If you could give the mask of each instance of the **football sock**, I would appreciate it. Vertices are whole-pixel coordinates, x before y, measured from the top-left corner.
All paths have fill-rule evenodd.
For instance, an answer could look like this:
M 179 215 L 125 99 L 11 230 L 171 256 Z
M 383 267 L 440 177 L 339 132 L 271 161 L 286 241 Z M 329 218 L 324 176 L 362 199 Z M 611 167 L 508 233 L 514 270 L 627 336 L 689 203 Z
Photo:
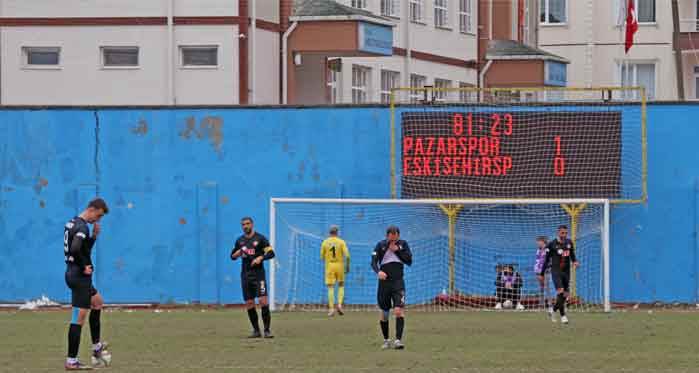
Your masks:
M 82 326 L 78 324 L 70 324 L 68 336 L 68 357 L 71 358 L 76 359 L 78 354 L 79 347 L 81 335 Z
M 381 330 L 384 338 L 385 340 L 389 339 L 389 324 L 388 320 L 381 320 L 380 323 Z
M 328 287 L 328 306 L 330 310 L 332 310 L 334 306 L 334 287 Z
M 265 332 L 270 330 L 271 321 L 271 317 L 270 310 L 268 305 L 266 305 L 261 307 L 261 310 L 264 328 Z
M 100 341 L 100 332 L 101 328 L 100 321 L 101 310 L 97 309 L 94 309 L 90 311 L 89 319 L 89 323 L 92 340 L 92 344 L 98 344 Z
M 259 326 L 258 315 L 255 307 L 254 307 L 247 309 L 248 316 L 252 326 L 254 330 L 259 332 Z
M 339 286 L 338 289 L 338 305 L 341 306 L 342 306 L 344 298 L 344 293 L 345 289 L 344 286 Z
M 400 316 L 402 317 L 396 317 L 396 339 L 401 340 L 403 335 L 404 325 L 404 317 Z
M 557 300 L 556 307 L 559 311 L 561 316 L 565 316 L 565 295 L 561 293 L 560 292 L 557 296 Z

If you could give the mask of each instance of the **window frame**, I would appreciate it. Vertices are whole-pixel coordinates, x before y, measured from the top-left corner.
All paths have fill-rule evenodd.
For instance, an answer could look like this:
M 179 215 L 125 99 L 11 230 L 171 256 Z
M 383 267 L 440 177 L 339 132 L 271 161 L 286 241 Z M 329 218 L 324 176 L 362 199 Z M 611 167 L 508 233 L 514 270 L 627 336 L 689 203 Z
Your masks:
M 390 103 L 391 95 L 391 89 L 400 87 L 400 73 L 401 72 L 387 69 L 381 69 L 380 73 L 381 77 L 381 83 L 380 98 L 382 103 L 386 104 Z M 385 78 L 390 76 L 390 82 L 394 84 L 385 84 Z
M 427 77 L 424 75 L 414 73 L 410 73 L 410 88 L 417 88 L 421 89 L 425 87 L 427 82 Z M 410 89 L 410 102 L 413 103 L 420 102 L 424 99 L 424 95 L 423 91 L 419 91 Z M 420 80 L 423 84 L 420 86 L 415 85 L 414 82 L 416 80 Z
M 626 15 L 619 14 L 623 4 L 625 10 L 626 8 L 625 4 L 627 0 L 617 0 L 612 2 L 615 10 L 614 11 L 616 22 L 615 20 L 616 27 L 622 27 L 625 25 Z M 638 19 L 637 20 L 639 26 L 650 26 L 657 25 L 657 0 L 650 0 L 654 2 L 653 3 L 654 11 L 653 9 L 654 21 L 643 21 L 643 22 Z M 634 0 L 635 9 L 638 17 L 639 11 L 639 0 Z
M 448 102 L 450 98 L 452 92 L 447 90 L 443 91 L 439 89 L 449 89 L 453 88 L 453 81 L 448 79 L 434 78 L 434 91 L 435 95 L 434 100 L 437 102 Z
M 539 20 L 539 24 L 543 26 L 567 26 L 569 19 L 569 0 L 540 0 L 544 2 L 544 6 L 543 9 L 540 9 L 540 13 L 538 18 Z M 563 1 L 564 7 L 565 20 L 562 22 L 550 22 L 550 1 Z M 546 15 L 546 20 L 541 22 L 541 14 L 542 10 Z
M 352 83 L 351 87 L 352 97 L 352 104 L 365 104 L 370 102 L 369 91 L 370 93 L 370 86 L 371 74 L 372 70 L 370 67 L 358 64 L 352 64 Z M 360 71 L 362 72 L 363 79 L 363 85 L 358 85 L 354 77 L 361 76 L 354 73 Z M 358 97 L 363 97 L 362 101 L 357 100 Z
M 422 24 L 426 24 L 425 17 L 425 0 L 408 0 L 408 18 L 410 22 L 415 23 Z M 414 15 L 419 15 L 419 18 L 414 17 Z M 413 9 L 417 10 L 413 13 Z
M 350 7 L 356 8 L 357 9 L 361 9 L 365 10 L 367 7 L 367 0 L 351 0 L 350 3 Z
M 199 45 L 179 45 L 179 49 L 180 69 L 218 69 L 221 67 L 220 62 L 220 46 L 215 44 L 203 44 Z M 190 50 L 197 50 L 197 49 L 201 50 L 210 49 L 216 49 L 216 65 L 185 65 L 185 51 Z
M 658 78 L 658 61 L 654 60 L 621 60 L 617 62 L 618 68 L 617 66 L 618 85 L 621 87 L 635 87 L 639 86 L 638 79 L 638 65 L 649 65 L 653 66 L 653 91 L 649 93 L 648 87 L 646 87 L 646 100 L 657 100 Z M 630 84 L 624 85 L 624 70 L 627 65 L 632 70 Z M 640 99 L 640 97 L 631 97 L 621 96 L 622 100 L 629 99 Z
M 401 18 L 400 9 L 400 0 L 380 0 L 380 14 L 385 17 L 390 17 L 399 19 Z M 387 12 L 388 9 L 391 12 Z
M 450 19 L 449 14 L 449 0 L 434 0 L 434 27 L 438 29 L 451 29 Z M 438 16 L 438 13 L 442 13 L 442 16 Z M 439 23 L 438 25 L 438 21 L 442 21 Z M 440 3 L 440 5 L 437 4 Z
M 473 6 L 474 0 L 459 0 L 459 9 L 458 13 L 459 17 L 459 29 L 461 33 L 466 34 L 475 35 L 475 30 L 473 26 Z M 468 19 L 468 23 L 464 22 Z
M 140 61 L 141 63 L 140 54 L 140 46 L 119 46 L 109 45 L 107 46 L 101 46 L 100 49 L 101 69 L 113 69 L 117 70 L 124 69 L 141 69 Z M 106 58 L 105 53 L 109 50 L 136 50 L 136 65 L 106 65 Z
M 58 70 L 62 69 L 62 58 L 61 54 L 62 50 L 62 47 L 56 46 L 22 46 L 21 48 L 22 68 L 30 70 Z M 57 54 L 57 64 L 30 64 L 30 55 L 32 52 L 55 53 Z

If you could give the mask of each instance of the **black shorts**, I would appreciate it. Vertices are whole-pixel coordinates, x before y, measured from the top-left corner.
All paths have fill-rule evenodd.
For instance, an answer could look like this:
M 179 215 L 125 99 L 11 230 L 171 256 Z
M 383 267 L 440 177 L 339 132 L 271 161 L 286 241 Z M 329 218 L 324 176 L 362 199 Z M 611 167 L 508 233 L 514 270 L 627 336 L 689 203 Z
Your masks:
M 552 280 L 556 289 L 564 289 L 565 292 L 569 292 L 569 290 L 570 274 L 565 272 L 552 272 L 551 275 Z
M 268 285 L 265 280 L 265 273 L 247 274 L 243 273 L 241 277 L 241 281 L 243 297 L 245 301 L 252 300 L 256 298 L 264 297 L 268 295 Z
M 86 276 L 79 273 L 75 273 L 74 271 L 68 271 L 65 275 L 65 280 L 67 285 L 71 290 L 71 303 L 73 307 L 84 309 L 91 309 L 91 298 L 99 292 L 93 287 L 91 276 Z
M 392 308 L 396 307 L 405 308 L 405 288 L 404 279 L 398 280 L 379 280 L 377 295 L 378 307 L 384 311 L 388 311 Z

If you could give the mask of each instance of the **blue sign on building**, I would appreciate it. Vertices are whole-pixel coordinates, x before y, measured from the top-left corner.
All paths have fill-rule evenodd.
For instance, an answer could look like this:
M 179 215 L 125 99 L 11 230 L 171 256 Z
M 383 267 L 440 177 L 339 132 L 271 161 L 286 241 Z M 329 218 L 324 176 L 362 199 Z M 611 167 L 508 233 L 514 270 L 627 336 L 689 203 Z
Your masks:
M 563 87 L 567 85 L 567 65 L 564 63 L 556 61 L 545 61 L 545 75 L 544 84 L 548 86 L 563 86 Z
M 380 55 L 391 56 L 393 52 L 393 28 L 390 26 L 382 25 L 366 22 L 359 22 L 358 29 L 358 50 L 364 52 Z

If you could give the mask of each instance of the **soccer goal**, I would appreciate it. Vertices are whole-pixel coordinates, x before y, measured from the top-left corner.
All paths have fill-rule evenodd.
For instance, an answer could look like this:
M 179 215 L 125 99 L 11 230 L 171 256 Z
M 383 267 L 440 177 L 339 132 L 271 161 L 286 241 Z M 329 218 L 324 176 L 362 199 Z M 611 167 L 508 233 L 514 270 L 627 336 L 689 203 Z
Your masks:
M 320 246 L 332 224 L 340 227 L 339 236 L 347 242 L 351 259 L 350 270 L 345 279 L 345 309 L 375 310 L 377 278 L 370 266 L 371 253 L 377 242 L 384 238 L 387 225 L 397 225 L 413 252 L 414 264 L 406 269 L 406 301 L 409 308 L 424 310 L 494 309 L 499 301 L 506 308 L 530 310 L 543 310 L 545 300 L 555 296 L 550 276 L 546 277 L 543 293 L 534 270 L 536 258 L 536 238 L 543 235 L 553 240 L 560 225 L 568 225 L 569 237 L 576 243 L 576 254 L 581 266 L 572 273 L 569 306 L 571 310 L 610 310 L 609 285 L 609 199 L 479 199 L 410 200 L 400 199 L 316 199 L 272 198 L 270 204 L 270 239 L 278 255 L 270 267 L 270 294 L 272 307 L 276 310 L 327 310 L 327 290 L 324 280 L 324 265 L 320 257 Z M 503 272 L 514 272 L 504 300 L 496 284 Z

